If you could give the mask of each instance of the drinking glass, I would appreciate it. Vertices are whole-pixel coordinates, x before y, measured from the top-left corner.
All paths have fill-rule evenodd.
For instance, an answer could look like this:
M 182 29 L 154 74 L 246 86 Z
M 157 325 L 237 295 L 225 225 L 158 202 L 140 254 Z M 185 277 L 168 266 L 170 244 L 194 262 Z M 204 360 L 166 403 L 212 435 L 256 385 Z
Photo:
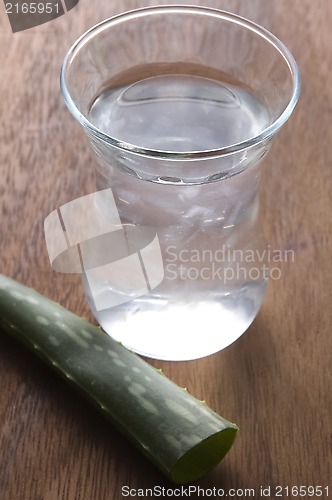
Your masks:
M 96 187 L 96 193 L 89 207 L 90 221 L 96 229 L 79 243 L 84 271 L 82 277 L 85 292 L 93 313 L 104 330 L 127 347 L 149 357 L 171 360 L 188 360 L 210 355 L 228 346 L 244 333 L 256 316 L 262 304 L 269 276 L 269 256 L 260 225 L 258 191 L 263 158 L 270 148 L 273 138 L 292 113 L 299 96 L 299 74 L 295 61 L 288 50 L 274 35 L 250 21 L 233 14 L 209 8 L 189 6 L 159 6 L 127 12 L 101 22 L 80 37 L 66 55 L 61 74 L 61 88 L 67 106 L 84 131 L 93 152 Z M 81 213 L 77 207 L 77 221 Z

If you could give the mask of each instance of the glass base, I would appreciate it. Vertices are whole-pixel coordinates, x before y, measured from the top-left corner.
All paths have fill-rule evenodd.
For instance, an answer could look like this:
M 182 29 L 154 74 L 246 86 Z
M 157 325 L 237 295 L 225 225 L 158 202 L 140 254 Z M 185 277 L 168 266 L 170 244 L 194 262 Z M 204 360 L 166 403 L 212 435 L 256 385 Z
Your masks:
M 219 296 L 215 296 L 213 300 L 185 300 L 173 302 L 161 297 L 156 298 L 153 293 L 149 294 L 116 307 L 100 311 L 95 310 L 90 296 L 87 294 L 92 312 L 101 326 L 111 337 L 120 342 L 127 348 L 147 357 L 164 360 L 177 361 L 193 360 L 213 354 L 225 348 L 239 338 L 248 328 L 255 318 L 262 304 L 267 284 L 266 280 L 255 284 L 243 286 L 234 293 L 223 294 Z

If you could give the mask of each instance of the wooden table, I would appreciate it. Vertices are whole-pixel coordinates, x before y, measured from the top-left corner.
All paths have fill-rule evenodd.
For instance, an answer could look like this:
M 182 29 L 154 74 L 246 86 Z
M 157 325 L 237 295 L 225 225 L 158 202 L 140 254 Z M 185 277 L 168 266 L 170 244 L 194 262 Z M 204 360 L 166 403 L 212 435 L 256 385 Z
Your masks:
M 233 449 L 221 464 L 196 485 L 206 489 L 222 488 L 231 495 L 238 490 L 234 498 L 262 498 L 260 487 L 265 487 L 266 498 L 278 498 L 278 485 L 283 487 L 281 498 L 292 498 L 291 486 L 328 486 L 332 498 L 331 470 L 332 456 L 332 334 L 332 218 L 331 133 L 332 111 L 332 10 L 329 0 L 257 0 L 246 1 L 192 0 L 192 3 L 223 8 L 246 16 L 270 29 L 289 47 L 298 61 L 302 78 L 302 92 L 300 102 L 293 115 L 276 139 L 268 158 L 261 189 L 262 214 L 267 242 L 274 248 L 292 248 L 295 255 L 294 262 L 281 263 L 282 279 L 271 282 L 262 311 L 246 334 L 224 351 L 204 359 L 190 362 L 151 362 L 163 369 L 167 375 L 224 416 L 238 424 L 241 430 Z M 0 271 L 36 289 L 75 312 L 92 320 L 76 276 L 57 274 L 50 267 L 44 241 L 43 220 L 56 207 L 92 190 L 93 175 L 89 153 L 81 131 L 69 114 L 60 95 L 58 78 L 61 62 L 71 43 L 87 28 L 106 17 L 138 6 L 167 3 L 159 1 L 109 0 L 80 0 L 78 6 L 62 17 L 41 26 L 12 34 L 2 2 L 0 12 L 0 79 L 1 113 L 0 138 L 1 250 Z M 123 498 L 122 487 L 126 485 L 132 488 L 174 487 L 111 426 L 56 375 L 18 344 L 0 334 L 0 500 L 117 500 Z M 321 498 L 328 498 L 326 488 Z M 203 498 L 196 493 L 190 498 Z

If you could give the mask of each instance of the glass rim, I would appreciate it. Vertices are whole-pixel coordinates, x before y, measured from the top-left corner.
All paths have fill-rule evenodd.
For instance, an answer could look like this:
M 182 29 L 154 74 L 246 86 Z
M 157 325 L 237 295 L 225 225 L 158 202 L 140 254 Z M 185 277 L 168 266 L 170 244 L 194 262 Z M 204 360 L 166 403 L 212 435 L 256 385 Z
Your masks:
M 273 34 L 265 28 L 250 20 L 236 14 L 226 11 L 202 6 L 180 5 L 171 4 L 139 8 L 127 11 L 108 18 L 98 23 L 87 30 L 72 44 L 65 57 L 61 68 L 60 79 L 60 87 L 65 102 L 70 112 L 83 128 L 99 139 L 121 150 L 144 156 L 172 160 L 199 159 L 224 156 L 246 150 L 260 144 L 274 136 L 291 115 L 297 103 L 300 93 L 300 76 L 297 64 L 289 49 Z M 91 123 L 78 108 L 68 89 L 67 74 L 67 69 L 70 63 L 86 43 L 104 30 L 128 19 L 164 12 L 203 14 L 228 21 L 250 30 L 270 43 L 282 56 L 289 69 L 293 84 L 291 96 L 287 105 L 281 114 L 258 134 L 246 140 L 216 149 L 187 151 L 182 152 L 145 148 L 111 136 L 103 132 Z

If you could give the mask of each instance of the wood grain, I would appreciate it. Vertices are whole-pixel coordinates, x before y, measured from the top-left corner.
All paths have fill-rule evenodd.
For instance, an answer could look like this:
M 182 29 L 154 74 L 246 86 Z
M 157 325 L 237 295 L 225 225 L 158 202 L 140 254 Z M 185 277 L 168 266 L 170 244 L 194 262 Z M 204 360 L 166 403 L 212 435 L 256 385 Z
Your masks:
M 176 382 L 187 387 L 197 398 L 204 398 L 211 407 L 239 425 L 240 431 L 236 444 L 224 461 L 198 484 L 203 488 L 253 488 L 258 499 L 260 486 L 329 485 L 332 497 L 331 471 L 332 457 L 332 335 L 332 260 L 331 176 L 332 66 L 332 11 L 329 0 L 254 0 L 250 2 L 226 0 L 192 0 L 191 4 L 201 4 L 237 12 L 267 27 L 283 40 L 296 57 L 302 76 L 302 94 L 298 107 L 277 138 L 268 157 L 261 189 L 262 216 L 267 241 L 273 248 L 294 249 L 295 261 L 280 264 L 282 279 L 271 282 L 266 300 L 258 317 L 247 333 L 224 351 L 201 360 L 180 363 L 152 362 Z M 47 24 L 19 33 L 12 34 L 1 2 L 0 13 L 1 120 L 0 125 L 0 204 L 1 210 L 0 271 L 33 287 L 77 313 L 92 320 L 77 278 L 52 272 L 48 262 L 43 235 L 43 219 L 57 206 L 93 190 L 93 171 L 88 149 L 80 131 L 63 104 L 58 83 L 62 60 L 71 43 L 88 27 L 110 15 L 139 6 L 170 3 L 165 1 L 100 0 L 96 2 L 80 0 L 78 6 L 67 14 Z M 132 488 L 173 487 L 134 448 L 77 395 L 42 364 L 10 339 L 0 333 L 0 500 L 121 500 L 121 486 L 128 485 Z

